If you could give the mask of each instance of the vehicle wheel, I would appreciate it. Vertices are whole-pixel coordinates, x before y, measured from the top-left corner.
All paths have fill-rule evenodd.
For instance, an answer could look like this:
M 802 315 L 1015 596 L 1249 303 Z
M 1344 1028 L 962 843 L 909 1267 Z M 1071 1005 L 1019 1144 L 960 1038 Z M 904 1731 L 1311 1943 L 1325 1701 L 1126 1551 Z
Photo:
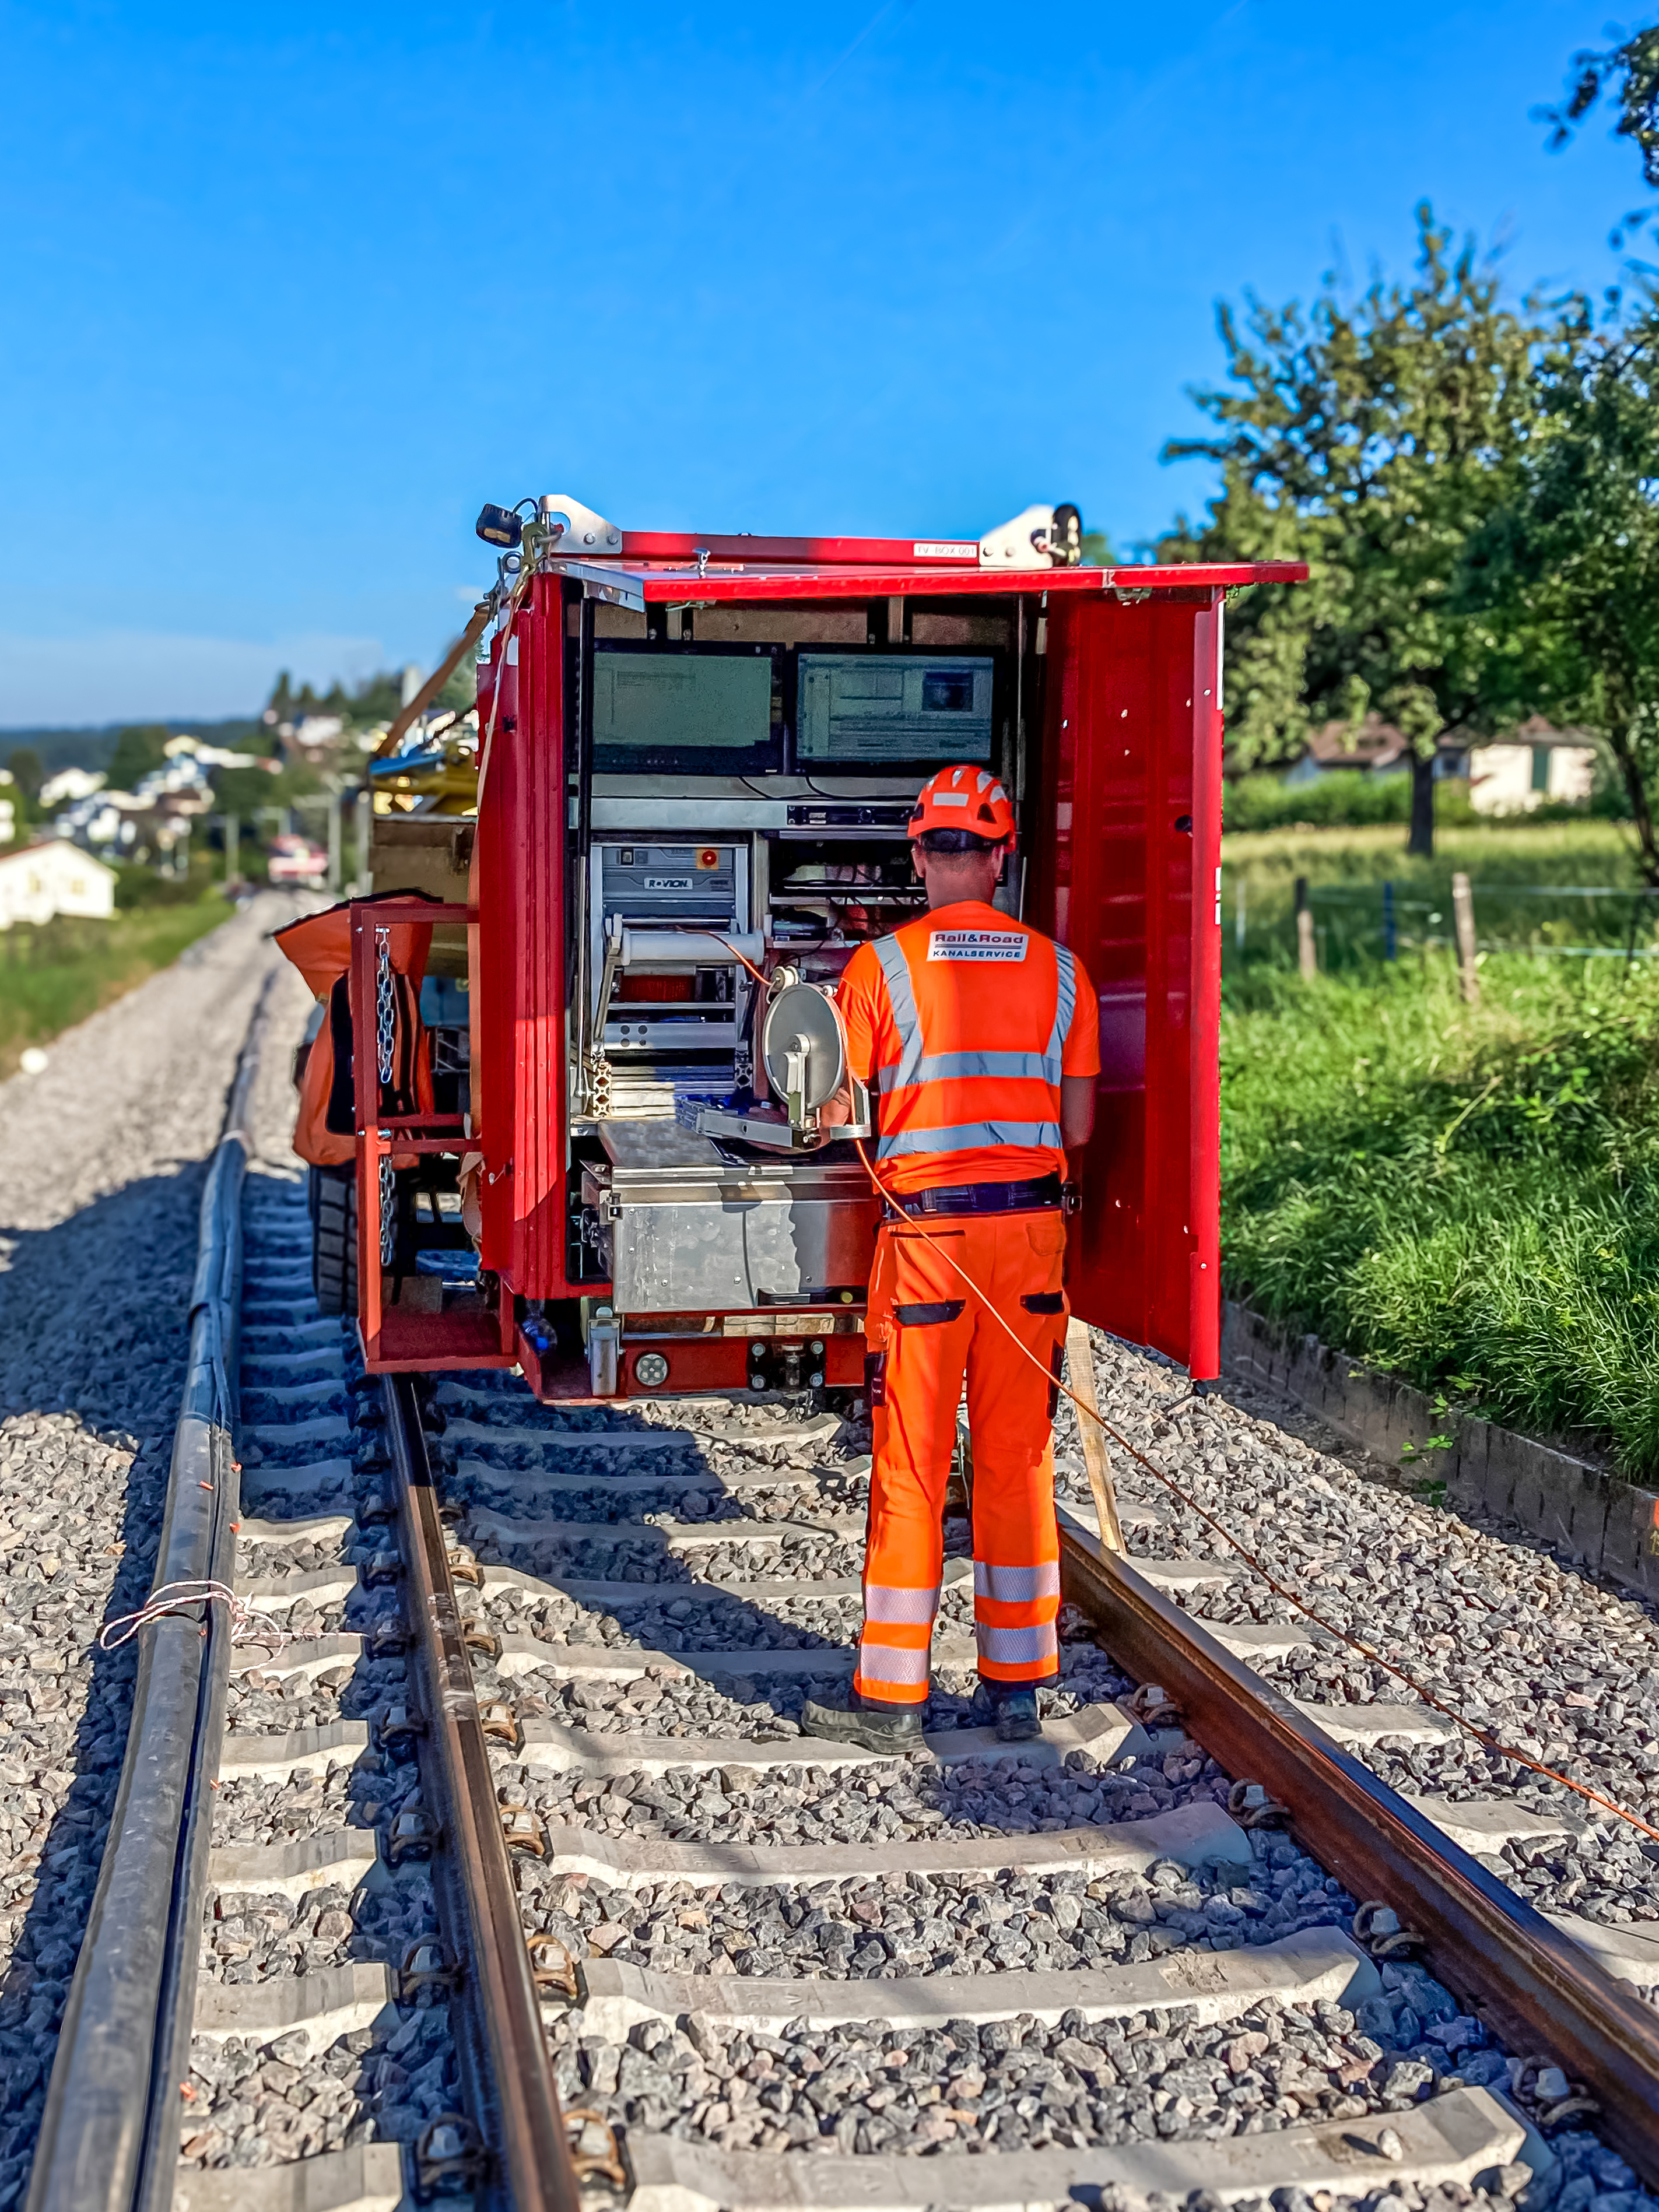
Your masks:
M 310 1169 L 309 1194 L 313 1231 L 313 1268 L 314 1292 L 320 1314 L 354 1316 L 357 1310 L 357 1197 L 355 1166 Z

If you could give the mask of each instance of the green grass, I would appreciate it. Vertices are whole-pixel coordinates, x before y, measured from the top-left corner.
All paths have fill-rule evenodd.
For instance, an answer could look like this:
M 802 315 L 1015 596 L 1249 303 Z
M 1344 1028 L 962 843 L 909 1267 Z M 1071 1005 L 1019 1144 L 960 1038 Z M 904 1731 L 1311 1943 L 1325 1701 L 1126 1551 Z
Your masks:
M 44 1043 L 174 961 L 185 947 L 225 919 L 228 910 L 222 896 L 211 893 L 185 902 L 118 910 L 108 921 L 60 916 L 42 926 L 20 924 L 0 933 L 0 1077 L 15 1072 L 23 1048 Z
M 1365 966 L 1306 984 L 1266 959 L 1237 969 L 1226 980 L 1223 1030 L 1224 1268 L 1231 1294 L 1465 1407 L 1530 1432 L 1604 1449 L 1629 1474 L 1651 1480 L 1659 1463 L 1659 963 L 1491 957 L 1479 1009 L 1462 1004 L 1450 959 L 1442 955 Z M 1535 855 L 1559 854 L 1559 830 L 1536 832 Z M 1575 824 L 1569 854 L 1582 868 L 1591 857 Z

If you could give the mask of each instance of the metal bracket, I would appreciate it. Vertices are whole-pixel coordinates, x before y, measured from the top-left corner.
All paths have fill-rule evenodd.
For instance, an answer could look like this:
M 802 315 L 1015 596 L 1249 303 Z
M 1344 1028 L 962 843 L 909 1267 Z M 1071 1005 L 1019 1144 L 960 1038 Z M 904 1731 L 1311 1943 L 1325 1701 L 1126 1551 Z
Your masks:
M 581 583 L 585 597 L 643 613 L 646 605 L 642 586 L 623 570 L 607 570 L 582 561 L 566 559 L 552 553 L 544 556 L 540 564 L 542 573 L 562 575 Z
M 567 495 L 544 495 L 538 500 L 538 524 L 546 532 L 551 546 L 580 557 L 584 553 L 619 553 L 622 549 L 622 533 L 619 528 L 586 506 Z

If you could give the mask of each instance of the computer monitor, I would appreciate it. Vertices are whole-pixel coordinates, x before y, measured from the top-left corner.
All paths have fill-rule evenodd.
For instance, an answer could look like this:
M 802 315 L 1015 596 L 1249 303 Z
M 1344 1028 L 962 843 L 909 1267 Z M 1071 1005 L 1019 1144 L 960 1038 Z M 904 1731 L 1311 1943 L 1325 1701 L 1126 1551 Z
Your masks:
M 990 763 L 994 741 L 994 659 L 988 655 L 902 653 L 825 653 L 802 651 L 798 654 L 795 763 L 803 770 L 834 767 L 897 772 L 954 763 Z
M 736 644 L 682 646 L 629 641 L 600 642 L 594 647 L 594 768 L 600 773 L 698 772 L 714 774 L 777 770 L 782 767 L 782 647 Z

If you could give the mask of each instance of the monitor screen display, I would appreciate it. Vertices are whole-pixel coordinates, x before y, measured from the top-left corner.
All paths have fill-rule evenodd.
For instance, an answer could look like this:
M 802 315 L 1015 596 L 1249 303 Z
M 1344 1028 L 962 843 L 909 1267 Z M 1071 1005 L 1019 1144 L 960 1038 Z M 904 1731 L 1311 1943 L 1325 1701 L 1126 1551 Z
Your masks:
M 600 773 L 647 772 L 677 769 L 736 773 L 781 767 L 780 647 L 685 647 L 600 643 L 594 651 L 594 765 Z
M 829 766 L 902 769 L 954 763 L 988 763 L 992 758 L 994 666 L 992 657 L 951 654 L 802 653 L 799 653 L 796 759 L 802 768 Z

